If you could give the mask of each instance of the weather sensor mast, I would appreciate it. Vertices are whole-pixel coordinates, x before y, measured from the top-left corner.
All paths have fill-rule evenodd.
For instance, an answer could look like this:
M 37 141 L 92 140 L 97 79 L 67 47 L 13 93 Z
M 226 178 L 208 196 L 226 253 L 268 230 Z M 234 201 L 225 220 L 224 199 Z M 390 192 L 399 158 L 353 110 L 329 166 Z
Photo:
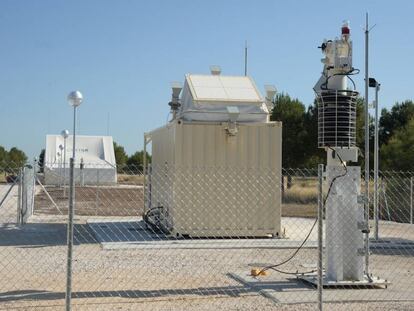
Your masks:
M 351 76 L 360 72 L 352 66 L 352 42 L 350 39 L 350 28 L 348 22 L 344 22 L 341 31 L 341 37 L 334 40 L 325 40 L 320 47 L 325 57 L 321 60 L 324 65 L 322 74 L 314 88 L 318 101 L 318 147 L 327 149 L 328 155 L 328 165 L 338 162 L 338 157 L 335 157 L 335 150 L 339 150 L 342 161 L 357 161 L 358 150 L 356 147 L 356 101 L 358 94 Z M 351 87 L 348 86 L 350 81 Z
M 341 31 L 341 36 L 332 40 L 325 40 L 320 47 L 325 57 L 322 59 L 323 71 L 321 76 L 314 88 L 318 103 L 318 147 L 323 148 L 327 151 L 326 177 L 328 188 L 325 206 L 326 214 L 326 272 L 324 281 L 328 285 L 340 285 L 350 281 L 359 283 L 370 282 L 368 274 L 368 267 L 364 265 L 364 256 L 368 255 L 364 245 L 364 235 L 367 231 L 368 226 L 364 218 L 364 212 L 363 205 L 360 199 L 360 167 L 347 165 L 347 162 L 356 162 L 358 157 L 358 149 L 356 145 L 356 101 L 358 94 L 351 76 L 359 72 L 352 65 L 352 43 L 350 39 L 350 28 L 348 22 L 344 22 Z

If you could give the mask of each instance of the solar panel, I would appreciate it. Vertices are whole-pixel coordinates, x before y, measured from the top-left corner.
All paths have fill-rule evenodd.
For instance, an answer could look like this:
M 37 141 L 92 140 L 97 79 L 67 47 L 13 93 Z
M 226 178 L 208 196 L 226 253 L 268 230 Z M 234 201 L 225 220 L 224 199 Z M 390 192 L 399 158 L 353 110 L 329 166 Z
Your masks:
M 253 82 L 249 77 L 243 76 L 231 76 L 209 75 L 188 75 L 187 80 L 189 84 L 193 99 L 196 101 L 230 101 L 243 103 L 244 102 L 252 103 L 253 102 L 262 102 L 261 96 Z

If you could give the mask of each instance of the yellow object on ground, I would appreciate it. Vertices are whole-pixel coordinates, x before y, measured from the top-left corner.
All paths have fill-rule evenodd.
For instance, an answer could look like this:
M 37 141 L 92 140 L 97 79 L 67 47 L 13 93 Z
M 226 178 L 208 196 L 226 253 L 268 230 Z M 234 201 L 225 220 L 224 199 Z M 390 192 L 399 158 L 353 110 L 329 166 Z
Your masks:
M 251 269 L 251 275 L 254 276 L 266 276 L 268 275 L 268 271 L 266 270 L 255 268 L 253 269 Z

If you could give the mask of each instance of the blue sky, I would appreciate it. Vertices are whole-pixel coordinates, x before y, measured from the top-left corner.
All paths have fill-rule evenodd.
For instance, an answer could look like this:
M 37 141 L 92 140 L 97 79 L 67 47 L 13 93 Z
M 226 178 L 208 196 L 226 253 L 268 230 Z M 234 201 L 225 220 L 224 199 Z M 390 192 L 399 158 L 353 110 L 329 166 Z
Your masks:
M 324 38 L 333 38 L 339 34 L 342 19 L 350 20 L 354 45 L 354 67 L 362 69 L 356 80 L 358 89 L 363 94 L 364 36 L 363 31 L 365 12 L 369 11 L 371 23 L 376 25 L 371 34 L 370 57 L 370 75 L 375 77 L 382 83 L 381 98 L 382 106 L 390 107 L 393 103 L 414 97 L 412 76 L 414 48 L 412 14 L 414 2 L 410 1 L 169 1 L 128 1 L 76 0 L 27 1 L 1 0 L 0 8 L 0 144 L 8 148 L 16 146 L 22 149 L 32 158 L 44 147 L 46 134 L 58 133 L 64 128 L 71 129 L 72 112 L 65 99 L 68 92 L 77 88 L 83 92 L 85 99 L 79 110 L 78 133 L 88 135 L 106 135 L 108 131 L 130 153 L 142 148 L 144 132 L 165 124 L 168 112 L 167 104 L 170 98 L 169 82 L 183 79 L 185 73 L 208 73 L 210 64 L 221 65 L 223 74 L 242 75 L 244 68 L 244 44 L 247 39 L 249 48 L 249 73 L 263 91 L 263 84 L 275 84 L 279 90 L 298 98 L 308 105 L 313 101 L 314 95 L 312 89 L 322 70 L 320 50 L 316 48 Z

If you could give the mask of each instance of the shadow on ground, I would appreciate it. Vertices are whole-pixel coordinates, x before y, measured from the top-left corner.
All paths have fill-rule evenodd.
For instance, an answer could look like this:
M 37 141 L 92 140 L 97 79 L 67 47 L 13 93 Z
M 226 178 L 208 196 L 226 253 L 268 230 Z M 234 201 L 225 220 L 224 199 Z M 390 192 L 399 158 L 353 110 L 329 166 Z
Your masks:
M 23 226 L 18 226 L 15 224 L 3 224 L 0 228 L 0 246 L 14 246 L 26 248 L 36 248 L 50 246 L 58 246 L 67 244 L 67 228 L 66 224 L 60 223 L 30 223 Z M 85 244 L 91 244 L 98 243 L 93 233 L 87 224 L 74 224 L 74 245 Z
M 263 290 L 272 290 L 276 292 L 288 291 L 313 290 L 313 287 L 306 285 L 296 279 L 288 279 L 286 280 L 256 283 L 253 287 L 251 283 L 243 283 L 240 285 L 210 287 L 206 287 L 175 289 L 145 290 L 113 290 L 91 291 L 84 291 L 72 292 L 72 298 L 100 298 L 107 297 L 132 298 L 161 298 L 177 296 L 177 297 L 188 296 L 219 296 L 238 297 L 243 294 L 256 294 Z M 25 300 L 57 300 L 65 298 L 65 292 L 55 292 L 36 290 L 19 290 L 17 291 L 11 291 L 0 293 L 0 302 L 7 302 Z M 239 282 L 238 278 L 233 277 L 231 273 L 227 276 Z

